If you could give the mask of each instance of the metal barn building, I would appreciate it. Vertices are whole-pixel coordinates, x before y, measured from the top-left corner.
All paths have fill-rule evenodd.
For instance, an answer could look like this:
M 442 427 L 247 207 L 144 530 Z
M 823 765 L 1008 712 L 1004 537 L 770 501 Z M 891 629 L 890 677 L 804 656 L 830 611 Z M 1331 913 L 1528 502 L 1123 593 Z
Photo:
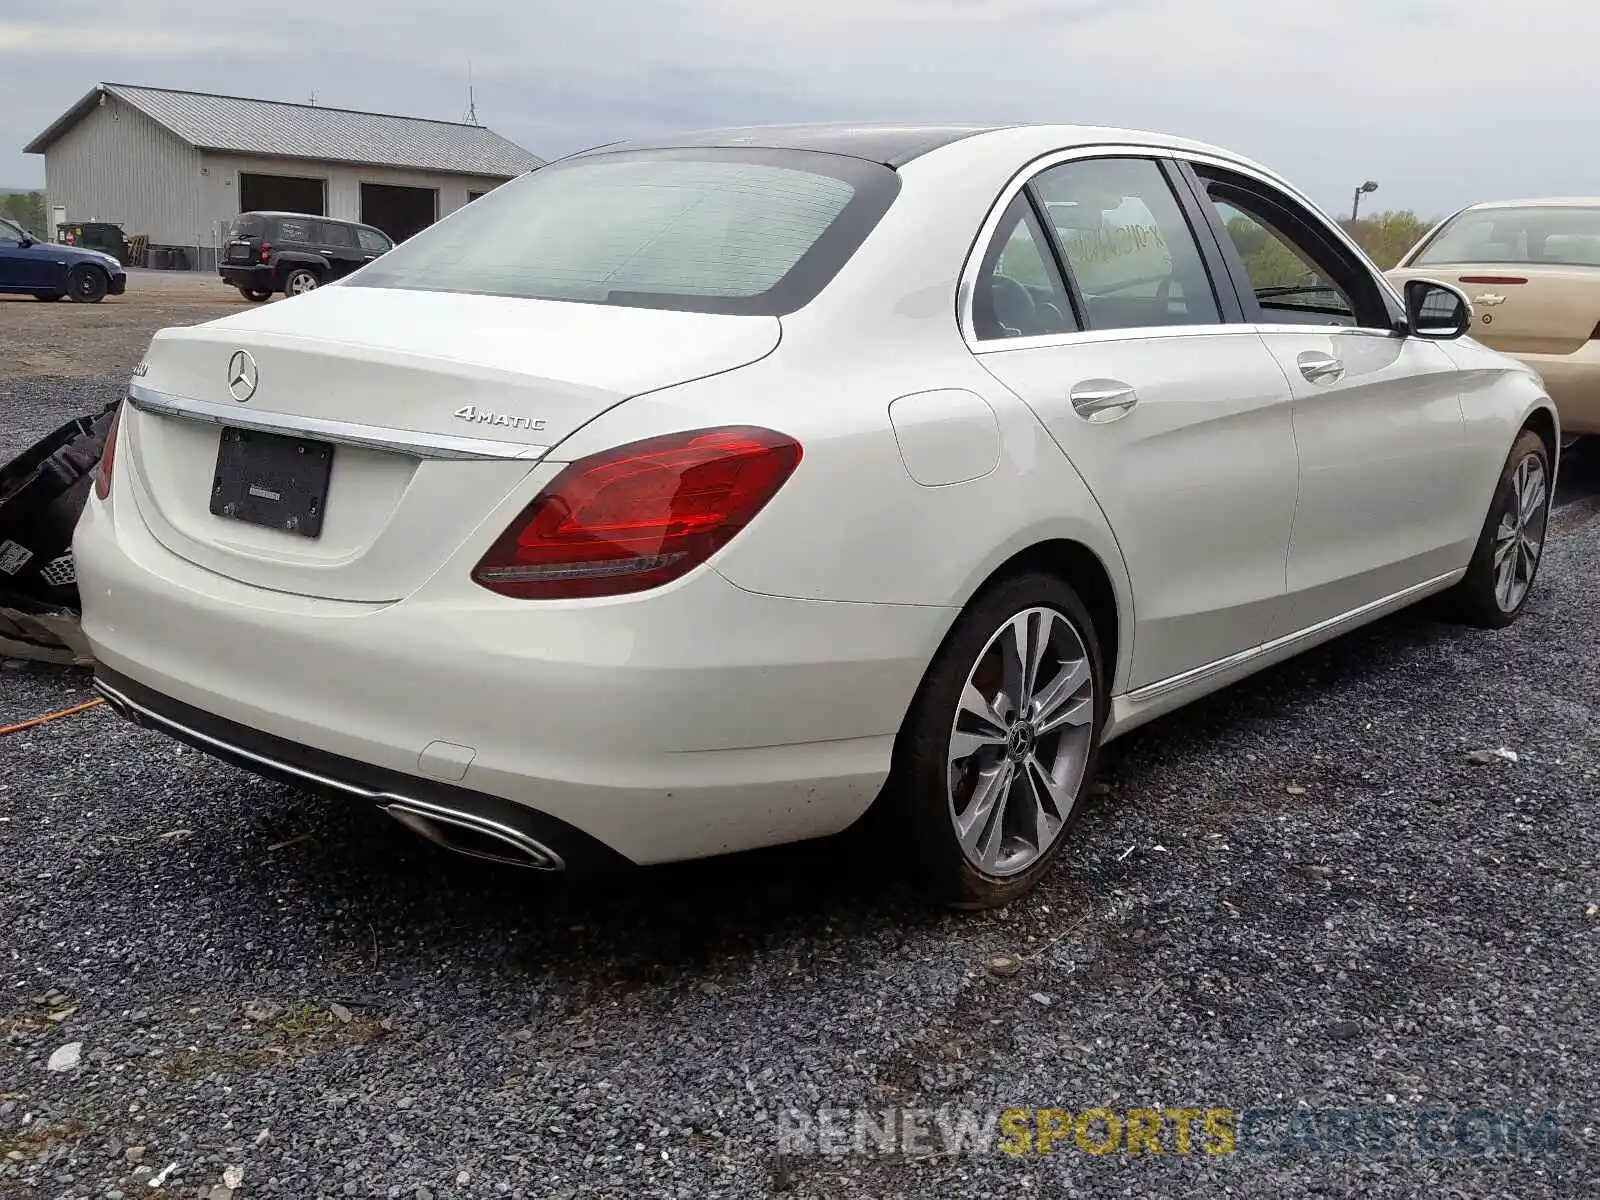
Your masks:
M 542 164 L 542 160 L 483 126 L 103 82 L 24 147 L 26 152 L 44 155 L 51 223 L 101 221 L 120 223 L 126 236 L 145 234 L 152 249 L 182 249 L 190 267 L 213 270 L 231 220 L 243 210 L 287 210 L 364 221 L 401 240 L 519 173 Z

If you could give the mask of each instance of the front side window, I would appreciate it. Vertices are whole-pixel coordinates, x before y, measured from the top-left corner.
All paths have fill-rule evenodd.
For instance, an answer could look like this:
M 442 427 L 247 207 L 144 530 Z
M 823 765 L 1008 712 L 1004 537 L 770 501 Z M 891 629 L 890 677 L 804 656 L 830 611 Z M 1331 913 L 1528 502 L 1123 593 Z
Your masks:
M 24 238 L 24 233 L 18 226 L 7 220 L 0 218 L 0 244 L 20 245 Z
M 1104 158 L 1070 161 L 1042 172 L 1033 182 L 1082 301 L 1085 323 L 1090 330 L 1221 323 L 1221 315 L 1202 253 L 1177 198 L 1158 164 L 1150 159 Z
M 1227 249 L 1233 251 L 1249 319 L 1278 324 L 1338 325 L 1390 330 L 1400 315 L 1391 309 L 1371 270 L 1307 209 L 1277 189 L 1225 169 L 1197 166 L 1194 171 Z
M 1355 325 L 1355 305 L 1346 291 L 1326 276 L 1305 251 L 1276 229 L 1225 200 L 1214 200 L 1217 211 L 1240 259 L 1265 321 L 1292 323 Z
M 351 283 L 355 286 L 442 291 L 729 314 L 782 315 L 808 302 L 833 278 L 888 208 L 899 188 L 899 176 L 888 167 L 854 158 L 802 151 L 697 149 L 599 153 L 551 163 L 500 187 L 390 251 Z
M 392 246 L 388 238 L 375 230 L 360 227 L 356 231 L 359 242 L 363 250 L 376 253 L 382 253 L 388 251 Z
M 1457 215 L 1444 225 L 1420 251 L 1410 266 L 1434 266 L 1502 263 L 1523 265 L 1600 266 L 1600 207 L 1525 206 L 1513 208 L 1473 209 Z
M 1073 311 L 1044 234 L 1025 194 L 1017 195 L 1004 214 L 980 269 L 972 300 L 974 334 L 982 340 L 1072 332 L 1078 327 L 1072 316 Z

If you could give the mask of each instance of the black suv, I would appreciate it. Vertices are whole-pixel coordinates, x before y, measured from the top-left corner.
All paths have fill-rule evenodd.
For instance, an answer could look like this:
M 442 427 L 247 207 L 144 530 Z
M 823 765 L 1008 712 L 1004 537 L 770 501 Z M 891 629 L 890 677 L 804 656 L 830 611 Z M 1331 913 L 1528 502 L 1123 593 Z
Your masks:
M 306 214 L 278 212 L 248 212 L 234 219 L 218 267 L 221 278 L 252 301 L 263 302 L 279 291 L 286 296 L 300 295 L 355 271 L 393 247 L 393 241 L 381 231 L 365 224 Z

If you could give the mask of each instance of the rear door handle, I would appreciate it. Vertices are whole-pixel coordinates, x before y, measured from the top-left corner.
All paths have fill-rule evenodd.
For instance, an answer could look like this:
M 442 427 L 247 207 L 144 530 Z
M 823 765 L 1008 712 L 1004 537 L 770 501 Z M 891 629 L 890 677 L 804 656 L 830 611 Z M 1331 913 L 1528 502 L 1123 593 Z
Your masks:
M 1305 379 L 1314 383 L 1331 383 L 1341 379 L 1345 372 L 1344 365 L 1341 360 L 1319 352 L 1307 351 L 1297 355 L 1297 366 Z
M 1074 411 L 1082 418 L 1092 423 L 1103 423 L 1126 415 L 1139 401 L 1133 387 L 1117 380 L 1097 379 L 1082 382 L 1070 389 L 1069 399 Z

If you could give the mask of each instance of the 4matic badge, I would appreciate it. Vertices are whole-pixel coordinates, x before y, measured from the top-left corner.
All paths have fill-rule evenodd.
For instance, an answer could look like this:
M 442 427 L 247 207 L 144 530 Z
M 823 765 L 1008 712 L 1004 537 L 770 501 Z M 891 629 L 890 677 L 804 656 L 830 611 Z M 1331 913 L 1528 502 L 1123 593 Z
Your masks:
M 462 420 L 502 427 L 541 431 L 546 428 L 546 420 L 496 413 L 468 404 L 454 411 L 453 416 Z

